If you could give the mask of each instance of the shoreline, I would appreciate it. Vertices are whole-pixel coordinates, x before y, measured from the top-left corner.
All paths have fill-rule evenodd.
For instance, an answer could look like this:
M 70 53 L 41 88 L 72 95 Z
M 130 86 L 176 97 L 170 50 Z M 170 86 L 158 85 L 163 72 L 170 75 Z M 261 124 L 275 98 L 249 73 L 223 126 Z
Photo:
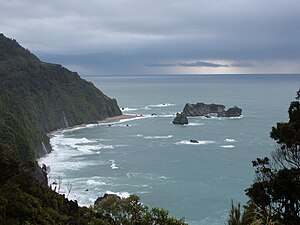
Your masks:
M 114 116 L 112 117 L 108 117 L 102 120 L 98 121 L 98 124 L 106 124 L 113 123 L 122 122 L 122 120 L 135 119 L 133 118 L 144 117 L 140 115 L 125 114 L 125 115 Z
M 115 123 L 122 122 L 122 120 L 128 120 L 136 118 L 141 118 L 144 116 L 140 115 L 127 114 L 123 115 L 120 115 L 116 116 L 108 117 L 104 119 L 97 121 L 97 123 L 93 123 L 97 125 Z M 78 128 L 84 128 L 91 124 L 78 124 L 80 125 L 71 126 L 73 127 L 62 128 L 55 130 L 46 134 L 50 139 L 54 137 L 54 135 L 60 132 L 62 132 Z

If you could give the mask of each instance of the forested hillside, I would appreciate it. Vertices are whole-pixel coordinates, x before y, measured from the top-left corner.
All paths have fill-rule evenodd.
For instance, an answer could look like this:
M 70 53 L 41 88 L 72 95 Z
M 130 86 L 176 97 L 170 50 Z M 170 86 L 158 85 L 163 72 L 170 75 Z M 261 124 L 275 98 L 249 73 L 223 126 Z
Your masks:
M 8 154 L 23 160 L 34 159 L 50 151 L 49 140 L 45 133 L 58 129 L 85 123 L 92 123 L 107 117 L 119 115 L 122 114 L 115 99 L 111 99 L 105 95 L 91 83 L 84 80 L 76 73 L 68 70 L 60 65 L 41 62 L 38 58 L 22 47 L 16 41 L 7 38 L 1 33 L 0 38 L 0 125 L 1 140 L 0 145 L 5 145 L 5 148 L 1 147 L 1 152 L 5 152 L 12 151 Z M 24 142 L 20 141 L 20 137 L 24 137 Z M 27 146 L 30 148 L 23 148 Z

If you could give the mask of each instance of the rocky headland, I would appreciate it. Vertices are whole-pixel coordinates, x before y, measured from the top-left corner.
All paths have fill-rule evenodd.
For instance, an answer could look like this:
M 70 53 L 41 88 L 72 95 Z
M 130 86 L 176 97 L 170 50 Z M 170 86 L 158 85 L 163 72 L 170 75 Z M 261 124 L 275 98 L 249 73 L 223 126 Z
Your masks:
M 10 146 L 10 148 L 5 147 L 7 154 L 13 156 L 21 161 L 34 160 L 52 151 L 47 134 L 58 129 L 63 129 L 83 124 L 93 123 L 110 117 L 123 115 L 116 100 L 108 97 L 91 83 L 81 78 L 76 72 L 72 72 L 60 65 L 42 62 L 28 50 L 19 45 L 17 41 L 7 38 L 2 34 L 0 34 L 0 124 L 0 133 L 7 134 L 12 133 L 16 140 L 5 138 L 0 144 L 0 146 Z

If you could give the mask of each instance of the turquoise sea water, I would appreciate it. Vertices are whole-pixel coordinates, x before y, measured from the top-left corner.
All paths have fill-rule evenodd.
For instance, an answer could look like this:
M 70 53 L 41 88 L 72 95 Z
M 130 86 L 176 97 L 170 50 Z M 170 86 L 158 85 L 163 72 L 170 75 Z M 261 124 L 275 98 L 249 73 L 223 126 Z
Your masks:
M 74 129 L 56 134 L 50 141 L 55 151 L 39 161 L 51 166 L 50 180 L 54 181 L 62 178 L 61 192 L 67 194 L 67 187 L 72 187 L 69 197 L 77 200 L 82 205 L 92 204 L 98 196 L 112 192 L 124 196 L 133 193 L 140 196 L 142 202 L 153 207 L 162 207 L 168 209 L 171 215 L 177 217 L 184 217 L 189 224 L 210 225 L 220 225 L 225 223 L 232 200 L 244 204 L 247 200 L 244 191 L 251 183 L 254 177 L 251 161 L 258 157 L 269 156 L 276 145 L 269 137 L 270 130 L 276 123 L 288 119 L 287 111 L 289 104 L 294 98 L 300 84 L 300 75 L 169 75 L 157 76 L 93 76 L 84 78 L 92 82 L 108 96 L 116 98 L 124 114 L 143 114 L 143 118 L 118 123 L 111 125 L 90 125 L 85 128 Z M 173 125 L 174 113 L 182 111 L 186 102 L 193 103 L 201 102 L 223 104 L 227 107 L 238 106 L 243 109 L 243 117 L 236 119 L 189 117 L 190 124 L 185 126 Z M 197 139 L 199 144 L 190 144 L 189 139 Z

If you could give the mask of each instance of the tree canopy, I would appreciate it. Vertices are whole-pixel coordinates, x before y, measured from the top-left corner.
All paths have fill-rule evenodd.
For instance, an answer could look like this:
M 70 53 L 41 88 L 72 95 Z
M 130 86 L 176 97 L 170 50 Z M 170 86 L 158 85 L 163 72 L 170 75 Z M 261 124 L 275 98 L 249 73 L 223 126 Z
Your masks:
M 250 220 L 244 221 L 242 215 L 235 212 L 240 212 L 239 206 L 233 207 L 230 213 L 228 224 L 233 225 L 237 224 L 242 225 L 265 224 L 276 224 L 293 225 L 300 224 L 300 101 L 300 88 L 294 101 L 291 102 L 288 110 L 289 118 L 288 122 L 279 122 L 272 129 L 269 136 L 276 141 L 277 146 L 271 157 L 259 158 L 251 162 L 255 168 L 256 177 L 252 185 L 245 191 L 249 198 L 249 202 L 245 207 L 244 214 L 251 215 Z

